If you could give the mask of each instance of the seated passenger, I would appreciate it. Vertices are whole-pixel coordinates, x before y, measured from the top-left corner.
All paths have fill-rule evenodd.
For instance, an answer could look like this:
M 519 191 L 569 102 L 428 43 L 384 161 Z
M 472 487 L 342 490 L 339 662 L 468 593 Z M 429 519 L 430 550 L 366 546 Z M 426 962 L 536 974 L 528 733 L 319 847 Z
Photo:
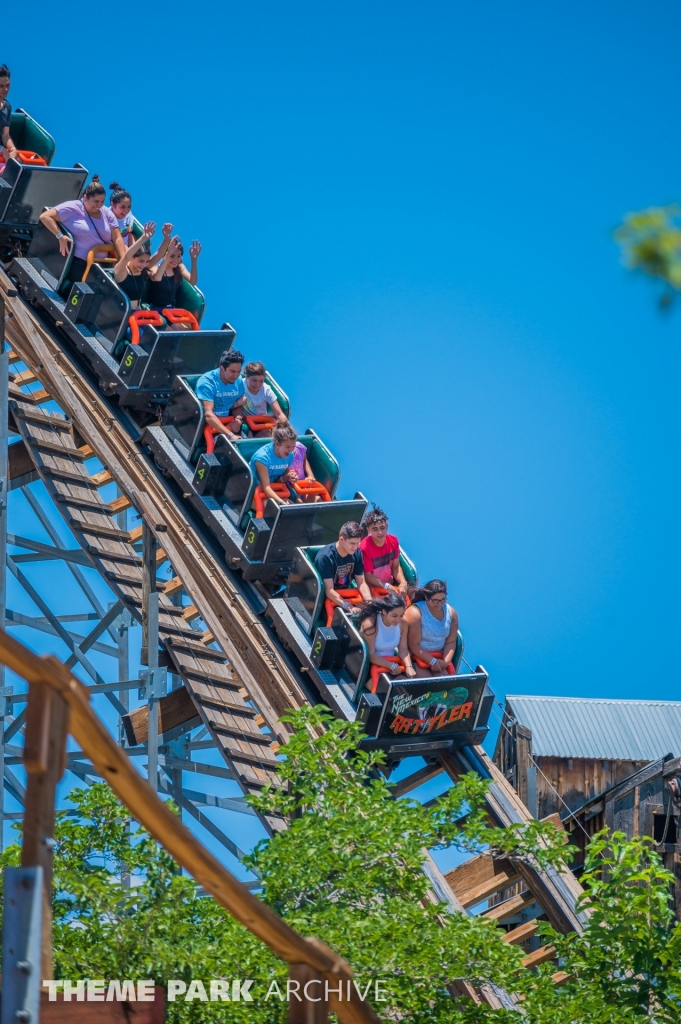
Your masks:
M 266 497 L 271 498 L 279 504 L 288 504 L 291 497 L 295 497 L 295 492 L 291 492 L 289 485 L 290 479 L 290 472 L 296 441 L 296 435 L 294 429 L 287 423 L 275 426 L 272 435 L 272 441 L 257 450 L 251 460 L 251 466 L 254 474 Z M 289 491 L 289 498 L 285 497 L 277 492 L 271 485 L 276 482 L 283 482 Z
M 456 612 L 447 602 L 447 583 L 435 579 L 416 589 L 412 597 L 412 603 L 404 615 L 408 625 L 408 643 L 417 677 L 424 678 L 433 676 L 454 675 L 456 670 L 453 661 L 456 651 L 458 628 L 458 617 Z
M 156 229 L 155 222 L 147 222 L 144 226 L 143 232 L 140 238 L 128 247 L 125 254 L 114 267 L 113 272 L 114 279 L 120 288 L 128 297 L 131 309 L 136 310 L 140 308 L 145 289 L 150 276 L 148 268 L 151 258 L 150 248 L 148 244 Z
M 12 108 L 7 98 L 10 88 L 10 69 L 3 63 L 0 67 L 0 153 L 5 161 L 13 158 L 18 160 L 16 146 L 10 136 L 10 123 Z M 0 174 L 4 169 L 4 165 L 0 164 Z
M 266 368 L 261 362 L 251 362 L 244 368 L 245 384 L 245 389 L 242 403 L 244 416 L 264 416 L 269 415 L 267 407 L 270 407 L 272 416 L 280 424 L 287 424 L 287 418 L 280 406 L 275 393 L 269 384 L 265 382 Z M 250 431 L 252 437 L 268 437 L 272 432 L 272 427 L 267 427 L 260 430 Z
M 341 527 L 338 541 L 324 546 L 315 557 L 315 565 L 323 582 L 325 593 L 325 607 L 327 614 L 327 625 L 331 624 L 335 607 L 341 607 L 348 612 L 353 604 L 371 601 L 371 594 L 365 581 L 362 555 L 358 548 L 363 533 L 361 526 L 355 522 L 347 522 Z M 354 580 L 356 588 L 351 586 Z
M 406 603 L 403 596 L 394 591 L 385 597 L 376 598 L 360 606 L 358 615 L 361 634 L 366 641 L 369 649 L 371 668 L 371 693 L 376 691 L 379 676 L 384 672 L 395 675 L 404 672 L 409 679 L 416 675 L 408 649 L 408 628 L 405 618 Z
M 124 257 L 126 249 L 115 216 L 104 204 L 107 193 L 95 174 L 80 199 L 62 203 L 40 214 L 40 222 L 58 239 L 60 254 L 67 257 L 72 241 L 61 229 L 62 225 L 70 230 L 74 243 L 74 253 L 67 279 L 60 288 L 63 295 L 68 295 L 72 284 L 81 281 L 87 265 L 86 261 L 89 251 L 95 246 L 103 244 L 114 246 L 119 259 Z
M 194 241 L 190 247 L 191 271 L 182 263 L 183 247 L 178 237 L 174 236 L 170 241 L 160 264 L 151 276 L 148 295 L 151 308 L 161 313 L 164 308 L 176 308 L 178 290 L 183 279 L 195 286 L 198 281 L 198 260 L 202 247 L 198 241 Z
M 116 218 L 125 246 L 130 247 L 135 241 L 133 233 L 134 216 L 131 211 L 131 197 L 129 192 L 121 187 L 119 183 L 115 182 L 109 185 L 111 192 L 109 208 Z
M 238 440 L 243 420 L 238 409 L 234 410 L 234 404 L 244 395 L 244 383 L 241 373 L 244 356 L 236 350 L 227 350 L 222 354 L 218 367 L 202 375 L 196 384 L 196 395 L 202 401 L 206 426 L 212 428 L 216 434 L 225 434 L 231 440 Z M 227 417 L 231 415 L 235 416 L 234 422 L 228 425 L 221 422 L 220 417 Z
M 374 503 L 372 509 L 364 518 L 363 523 L 369 534 L 360 543 L 363 559 L 366 580 L 371 589 L 397 590 L 401 595 L 406 595 L 408 585 L 400 563 L 400 545 L 397 537 L 388 533 L 388 519 L 386 513 Z

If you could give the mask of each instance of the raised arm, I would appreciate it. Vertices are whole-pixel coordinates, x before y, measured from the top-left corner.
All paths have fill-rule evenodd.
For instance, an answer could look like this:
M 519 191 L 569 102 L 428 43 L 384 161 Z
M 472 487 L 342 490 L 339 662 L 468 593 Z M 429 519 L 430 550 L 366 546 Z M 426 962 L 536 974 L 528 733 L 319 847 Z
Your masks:
M 163 240 L 156 253 L 152 255 L 149 265 L 149 269 L 156 266 L 163 258 L 166 253 L 172 237 L 172 233 L 173 225 L 170 223 L 163 223 L 162 230 Z
M 191 245 L 189 250 L 190 256 L 190 270 L 189 274 L 183 265 L 183 276 L 190 281 L 188 282 L 193 286 L 197 285 L 198 281 L 198 258 L 203 248 L 198 240 L 194 240 Z
M 70 237 L 63 233 L 59 220 L 59 214 L 56 208 L 51 208 L 40 213 L 40 221 L 58 240 L 60 254 L 64 257 L 68 255 L 71 243 Z
M 176 255 L 178 251 L 179 240 L 176 235 L 171 241 L 166 251 L 163 259 L 152 275 L 152 280 L 156 281 L 160 281 L 162 278 L 168 265 L 169 260 L 172 255 Z
M 142 235 L 132 245 L 127 248 L 125 253 L 121 259 L 115 264 L 113 272 L 115 281 L 119 283 L 123 281 L 128 273 L 128 265 L 130 260 L 138 253 L 140 249 L 153 235 L 156 229 L 155 222 L 147 222 L 144 226 Z

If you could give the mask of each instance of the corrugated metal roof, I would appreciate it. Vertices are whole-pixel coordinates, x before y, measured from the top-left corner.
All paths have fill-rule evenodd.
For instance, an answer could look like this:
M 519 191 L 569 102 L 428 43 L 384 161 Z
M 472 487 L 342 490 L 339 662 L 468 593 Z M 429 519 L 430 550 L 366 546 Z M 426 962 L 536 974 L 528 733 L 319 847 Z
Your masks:
M 507 696 L 507 702 L 516 721 L 532 730 L 532 747 L 534 756 L 546 756 L 611 760 L 651 761 L 670 753 L 681 757 L 681 702 L 521 696 Z

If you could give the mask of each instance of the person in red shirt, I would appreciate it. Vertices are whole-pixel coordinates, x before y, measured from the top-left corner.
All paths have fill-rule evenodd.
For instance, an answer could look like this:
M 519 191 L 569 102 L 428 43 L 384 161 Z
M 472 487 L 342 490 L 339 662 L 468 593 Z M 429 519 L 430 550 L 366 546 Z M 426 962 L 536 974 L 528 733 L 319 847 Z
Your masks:
M 372 510 L 366 515 L 363 523 L 369 534 L 361 540 L 360 547 L 363 558 L 366 584 L 373 590 L 398 591 L 402 596 L 406 594 L 408 585 L 400 563 L 400 545 L 397 537 L 388 533 L 388 517 L 382 509 L 373 504 Z

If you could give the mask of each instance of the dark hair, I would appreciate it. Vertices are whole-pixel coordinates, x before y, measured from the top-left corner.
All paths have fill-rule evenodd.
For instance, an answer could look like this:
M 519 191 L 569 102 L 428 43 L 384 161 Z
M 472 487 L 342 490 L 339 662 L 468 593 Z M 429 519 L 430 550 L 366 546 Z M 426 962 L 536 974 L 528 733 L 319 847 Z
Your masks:
M 119 203 L 126 198 L 131 199 L 130 191 L 124 190 L 118 182 L 114 182 L 109 185 L 109 189 L 111 190 L 110 204 Z
M 345 539 L 352 539 L 361 538 L 363 533 L 362 528 L 359 524 L 353 521 L 349 521 L 342 525 L 339 532 L 341 537 Z
M 280 444 L 285 441 L 297 441 L 297 436 L 295 430 L 289 423 L 283 423 L 274 427 L 272 434 L 272 442 Z
M 91 181 L 85 189 L 82 197 L 90 199 L 98 195 L 105 195 L 106 191 L 104 187 L 101 183 L 98 175 L 93 175 Z
M 223 368 L 235 363 L 243 364 L 244 360 L 243 354 L 237 350 L 229 349 L 222 353 L 219 362 L 219 366 Z
M 245 366 L 244 372 L 246 376 L 265 375 L 266 369 L 263 363 L 255 361 L 257 362 L 251 362 Z
M 10 78 L 11 77 L 9 68 L 5 63 L 0 66 L 0 77 L 6 77 Z
M 372 503 L 372 509 L 368 512 L 364 518 L 363 523 L 367 528 L 381 522 L 388 522 L 388 515 L 375 503 Z
M 410 589 L 410 597 L 413 603 L 430 599 L 436 594 L 441 593 L 447 594 L 447 584 L 444 580 L 434 579 L 421 586 Z
M 151 255 L 151 247 L 149 242 L 147 241 L 140 247 L 132 258 L 137 258 L 144 255 L 149 256 Z
M 357 607 L 356 613 L 358 617 L 358 627 L 367 619 L 376 616 L 381 612 L 387 612 L 395 610 L 398 608 L 406 609 L 406 601 L 402 595 L 394 591 L 388 593 L 385 597 L 380 597 L 363 603 Z

